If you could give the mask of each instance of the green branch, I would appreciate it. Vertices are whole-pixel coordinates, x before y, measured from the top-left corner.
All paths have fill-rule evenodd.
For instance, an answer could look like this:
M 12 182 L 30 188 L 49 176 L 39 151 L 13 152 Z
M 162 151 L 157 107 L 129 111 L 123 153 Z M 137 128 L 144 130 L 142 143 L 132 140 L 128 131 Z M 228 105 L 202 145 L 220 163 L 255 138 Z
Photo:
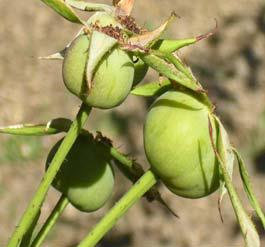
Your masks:
M 96 245 L 100 240 L 115 224 L 127 211 L 130 207 L 140 199 L 152 186 L 156 184 L 157 180 L 156 176 L 149 170 L 134 184 L 131 188 L 115 205 L 105 216 L 92 230 L 77 247 L 92 247 Z
M 7 246 L 8 247 L 18 247 L 24 235 L 29 229 L 34 219 L 37 214 L 43 203 L 49 188 L 51 184 L 66 156 L 70 149 L 74 143 L 80 132 L 89 115 L 91 108 L 83 104 L 80 109 L 75 120 L 72 124 L 66 136 L 60 146 L 50 165 L 43 178 L 33 198 L 27 208 L 18 225 L 13 233 Z
M 54 208 L 52 212 L 40 230 L 30 246 L 31 247 L 37 247 L 41 246 L 41 245 L 56 222 L 63 212 L 67 205 L 68 205 L 69 201 L 64 195 L 62 195 Z

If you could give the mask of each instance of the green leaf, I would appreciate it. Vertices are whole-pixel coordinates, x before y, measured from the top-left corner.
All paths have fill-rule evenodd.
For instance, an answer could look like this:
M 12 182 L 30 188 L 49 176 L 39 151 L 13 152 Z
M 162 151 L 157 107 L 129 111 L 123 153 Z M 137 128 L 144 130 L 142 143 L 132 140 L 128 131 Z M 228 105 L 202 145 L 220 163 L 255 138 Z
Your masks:
M 218 127 L 219 133 L 220 131 L 219 136 L 217 140 L 217 148 L 219 153 L 223 160 L 229 175 L 232 181 L 232 177 L 234 166 L 234 156 L 231 145 L 229 139 L 228 135 L 220 120 L 215 116 L 215 120 Z M 225 187 L 225 182 L 223 178 L 221 178 L 220 183 L 220 193 L 219 202 L 220 204 L 224 196 L 227 192 L 226 185 Z
M 58 118 L 48 122 L 47 124 L 25 124 L 13 125 L 4 127 L 0 127 L 0 133 L 16 135 L 33 136 L 41 136 L 55 134 L 59 133 L 63 131 L 67 131 L 69 128 L 72 122 L 71 120 L 63 118 Z
M 194 77 L 189 67 L 188 67 L 178 58 L 176 54 L 167 53 L 159 51 L 154 50 L 153 53 L 154 54 L 166 60 L 170 63 L 174 65 L 176 69 L 183 73 L 184 74 L 189 78 L 192 80 L 194 80 L 195 83 L 198 83 Z
M 176 40 L 170 39 L 161 39 L 156 41 L 151 47 L 153 49 L 168 53 L 172 53 L 182 48 L 196 43 L 202 40 L 206 39 L 210 37 L 215 33 L 217 26 L 214 28 L 215 29 L 210 31 L 205 34 L 197 36 L 198 37 L 183 39 Z
M 196 38 L 191 38 L 187 39 L 174 40 L 168 39 L 160 39 L 155 42 L 151 47 L 152 49 L 161 51 L 162 52 L 168 53 L 172 53 L 186 46 L 188 46 L 196 43 L 197 42 Z
M 50 7 L 55 11 L 66 19 L 74 23 L 83 24 L 83 22 L 76 14 L 68 4 L 67 4 L 62 0 L 40 0 Z
M 117 44 L 117 40 L 103 33 L 97 31 L 93 31 L 90 38 L 90 44 L 89 49 L 88 60 L 86 70 L 86 78 L 88 89 L 90 89 L 92 85 L 92 81 L 94 72 L 97 66 L 100 62 L 104 55 L 108 52 Z
M 255 227 L 253 223 L 248 215 L 245 210 L 232 183 L 231 176 L 229 169 L 232 163 L 230 155 L 226 155 L 228 151 L 233 153 L 230 144 L 228 146 L 227 142 L 229 142 L 228 137 L 222 124 L 218 118 L 215 116 L 215 122 L 218 132 L 218 139 L 222 141 L 217 143 L 221 145 L 216 147 L 213 140 L 211 132 L 212 128 L 211 122 L 209 120 L 209 126 L 212 143 L 215 154 L 220 166 L 220 169 L 233 207 L 243 235 L 245 243 L 245 247 L 260 247 L 260 239 Z
M 87 11 L 104 11 L 109 13 L 112 14 L 114 13 L 114 8 L 111 6 L 105 4 L 93 3 L 89 3 L 84 1 L 70 0 L 66 0 L 65 2 L 71 6 L 80 10 Z
M 250 181 L 250 178 L 244 162 L 238 151 L 235 149 L 233 149 L 234 152 L 237 158 L 240 173 L 241 177 L 244 187 L 246 193 L 253 208 L 260 219 L 262 223 L 264 230 L 265 228 L 265 216 L 263 211 L 254 193 L 252 185 Z
M 133 46 L 146 47 L 147 47 L 157 40 L 163 33 L 166 29 L 168 26 L 176 16 L 177 15 L 173 12 L 171 15 L 161 26 L 154 30 L 150 32 L 146 32 L 142 34 L 129 38 L 128 43 Z
M 136 51 L 136 56 L 138 56 L 147 64 L 156 71 L 169 79 L 173 80 L 174 81 L 180 85 L 190 89 L 194 91 L 200 92 L 204 90 L 203 89 L 200 84 L 196 81 L 189 78 L 175 67 L 170 66 L 165 60 L 161 58 L 156 55 L 152 54 L 152 52 L 147 53 L 143 53 L 138 51 Z
M 165 92 L 171 88 L 171 82 L 168 80 L 163 80 L 162 82 L 158 82 L 148 83 L 147 84 L 135 87 L 130 93 L 137 96 L 151 97 L 159 95 Z

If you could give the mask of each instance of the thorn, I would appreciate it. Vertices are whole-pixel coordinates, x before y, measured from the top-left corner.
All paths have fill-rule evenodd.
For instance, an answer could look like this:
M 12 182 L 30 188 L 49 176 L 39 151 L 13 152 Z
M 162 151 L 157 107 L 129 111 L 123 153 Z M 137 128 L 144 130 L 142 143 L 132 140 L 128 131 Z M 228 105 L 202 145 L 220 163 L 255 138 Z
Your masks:
M 196 39 L 197 42 L 202 40 L 205 39 L 206 39 L 212 36 L 217 32 L 218 28 L 218 23 L 216 18 L 214 19 L 215 21 L 215 27 L 214 29 L 210 31 L 205 34 L 197 36 Z
M 222 214 L 221 204 L 221 200 L 219 197 L 218 202 L 218 209 L 220 218 L 222 223 L 224 223 L 223 215 Z
M 181 18 L 180 15 L 179 15 L 174 11 L 172 11 L 171 14 L 171 16 L 173 16 L 180 19 Z
M 155 200 L 165 207 L 169 212 L 177 218 L 180 218 L 168 205 L 164 200 L 161 195 L 159 191 L 155 188 L 154 187 L 150 189 L 145 195 L 147 199 L 149 202 L 153 202 Z
M 178 214 L 176 214 L 164 200 L 161 196 L 159 192 L 158 193 L 156 200 L 157 201 L 161 204 L 175 217 L 179 219 L 180 218 Z

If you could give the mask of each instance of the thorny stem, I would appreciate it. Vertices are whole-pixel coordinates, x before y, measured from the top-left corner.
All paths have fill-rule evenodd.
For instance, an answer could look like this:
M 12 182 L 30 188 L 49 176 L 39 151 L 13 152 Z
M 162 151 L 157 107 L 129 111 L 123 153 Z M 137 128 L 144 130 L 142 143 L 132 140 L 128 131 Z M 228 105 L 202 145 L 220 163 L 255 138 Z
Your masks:
M 7 246 L 8 247 L 15 247 L 19 246 L 20 242 L 25 234 L 29 229 L 34 219 L 37 214 L 43 203 L 49 188 L 52 182 L 64 160 L 67 154 L 74 143 L 80 132 L 84 124 L 88 118 L 91 108 L 83 104 L 80 109 L 75 120 L 72 124 L 65 138 L 61 144 L 49 167 L 44 176 L 33 198 L 27 208 L 18 225 L 13 233 Z
M 156 176 L 149 169 L 131 188 L 115 205 L 101 220 L 91 231 L 83 240 L 77 247 L 94 247 L 100 240 L 116 223 L 127 211 L 130 207 L 140 199 L 152 186 L 156 184 L 157 180 Z
M 68 198 L 63 195 L 62 195 L 57 203 L 49 217 L 47 219 L 35 238 L 30 246 L 31 247 L 37 247 L 41 246 L 41 245 L 47 236 L 50 231 L 53 227 L 58 219 L 61 215 L 66 207 L 69 203 L 69 202 Z

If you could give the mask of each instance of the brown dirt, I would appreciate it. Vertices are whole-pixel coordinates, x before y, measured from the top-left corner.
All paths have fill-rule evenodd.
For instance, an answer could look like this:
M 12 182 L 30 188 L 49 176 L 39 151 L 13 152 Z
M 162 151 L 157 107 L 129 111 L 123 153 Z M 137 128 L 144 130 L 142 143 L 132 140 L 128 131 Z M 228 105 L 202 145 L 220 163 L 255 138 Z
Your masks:
M 265 4 L 263 0 L 215 1 L 206 0 L 192 1 L 166 0 L 162 1 L 155 0 L 137 1 L 133 14 L 142 25 L 155 27 L 174 10 L 181 18 L 176 21 L 168 33 L 171 37 L 182 38 L 203 34 L 215 26 L 214 19 L 218 20 L 218 31 L 214 37 L 181 51 L 180 55 L 191 66 L 199 80 L 203 81 L 217 107 L 218 112 L 227 127 L 233 142 L 244 150 L 250 150 L 252 146 L 247 144 L 265 109 L 265 55 Z M 1 125 L 44 122 L 60 116 L 73 118 L 80 102 L 65 90 L 61 76 L 61 64 L 56 62 L 39 61 L 37 58 L 63 48 L 76 32 L 78 27 L 65 21 L 50 10 L 39 1 L 5 1 L 0 1 L 0 89 Z M 218 214 L 217 203 L 218 193 L 204 199 L 192 200 L 176 197 L 161 185 L 161 192 L 168 203 L 181 217 L 178 221 L 166 210 L 156 203 L 149 204 L 144 200 L 136 204 L 104 239 L 99 247 L 116 246 L 171 247 L 175 246 L 190 247 L 223 247 L 244 246 L 228 196 L 224 201 L 222 208 L 224 220 L 222 225 Z M 37 187 L 43 173 L 45 159 L 49 148 L 59 137 L 41 137 L 42 150 L 39 158 L 25 162 L 2 162 L 0 168 L 0 246 L 5 246 L 10 234 Z M 142 128 L 147 102 L 135 97 L 129 97 L 125 103 L 112 111 L 96 111 L 87 127 L 93 131 L 100 130 L 114 140 L 115 146 L 128 153 L 147 166 L 143 151 L 142 136 Z M 89 215 L 80 213 L 70 206 L 65 212 L 44 246 L 75 246 L 78 242 L 105 213 L 130 185 L 124 178 L 118 176 L 114 195 L 111 202 L 98 212 Z M 255 190 L 263 208 L 265 208 L 264 190 L 265 192 L 264 174 L 254 169 L 253 157 L 247 157 Z M 58 193 L 52 189 L 42 210 L 43 215 L 39 223 L 43 222 L 58 198 Z M 246 199 L 237 173 L 235 173 L 235 184 L 245 203 Z M 9 137 L 0 135 L 0 142 L 4 145 Z M 146 81 L 154 79 L 154 73 L 149 73 Z M 265 244 L 264 231 L 261 230 L 263 245 Z M 252 208 L 246 204 L 247 211 L 251 214 Z M 263 140 L 260 148 L 264 149 L 265 144 Z

